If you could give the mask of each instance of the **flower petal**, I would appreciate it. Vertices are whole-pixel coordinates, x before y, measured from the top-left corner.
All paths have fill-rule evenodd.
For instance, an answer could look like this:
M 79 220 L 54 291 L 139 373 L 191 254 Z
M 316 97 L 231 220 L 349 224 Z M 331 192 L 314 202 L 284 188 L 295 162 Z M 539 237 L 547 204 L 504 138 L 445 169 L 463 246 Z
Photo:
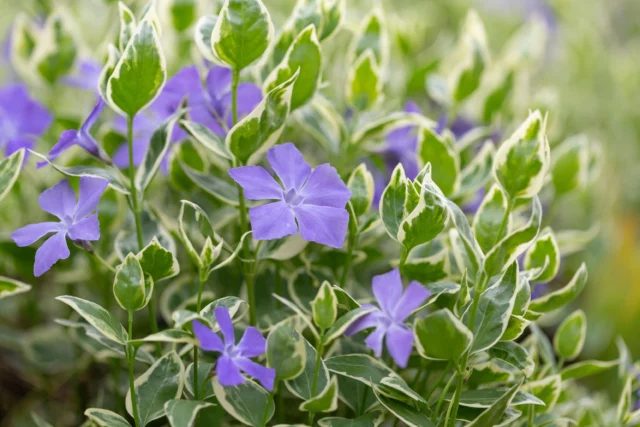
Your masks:
M 39 203 L 42 209 L 47 212 L 56 216 L 62 220 L 67 216 L 72 217 L 76 203 L 76 199 L 75 194 L 71 186 L 67 180 L 63 179 L 52 187 L 44 191 L 39 197 Z
M 311 171 L 311 166 L 305 161 L 303 156 L 293 143 L 284 143 L 286 144 L 277 145 L 268 150 L 267 155 L 268 160 L 271 166 L 280 179 L 286 191 L 293 189 L 299 191 L 310 177 Z
M 138 166 L 141 162 L 149 146 L 150 142 L 149 137 L 143 137 L 134 138 L 133 145 L 133 156 L 134 166 Z M 128 151 L 128 146 L 126 142 L 118 147 L 113 155 L 112 160 L 114 165 L 121 169 L 128 168 L 129 164 Z
M 69 238 L 74 241 L 78 240 L 93 241 L 100 239 L 100 226 L 97 213 L 75 222 L 69 227 L 68 234 Z
M 266 340 L 258 329 L 254 327 L 248 327 L 245 331 L 242 337 L 237 346 L 238 349 L 244 357 L 256 357 L 260 355 L 265 353 L 266 349 Z
M 341 179 L 335 168 L 326 163 L 315 168 L 311 174 L 306 184 L 300 192 L 300 196 L 304 197 L 304 204 L 325 206 L 337 208 L 344 208 L 351 196 L 351 192 Z
M 101 178 L 84 176 L 80 178 L 78 202 L 75 208 L 74 217 L 76 219 L 80 219 L 87 216 L 97 208 L 100 199 L 109 184 L 108 180 Z
M 374 276 L 372 280 L 372 289 L 377 301 L 385 313 L 391 317 L 402 295 L 403 287 L 399 270 L 397 268 L 381 275 Z
M 5 149 L 5 155 L 9 156 L 17 151 L 21 149 L 32 149 L 35 145 L 35 141 L 30 137 L 25 136 L 17 138 L 11 139 L 7 141 Z M 26 160 L 26 154 L 25 156 L 25 162 Z
M 220 66 L 214 66 L 209 71 L 206 78 L 206 87 L 208 94 L 214 102 L 214 104 L 221 100 L 223 96 L 230 92 L 232 80 L 232 71 L 228 68 Z
M 59 223 L 55 222 L 44 222 L 42 223 L 30 224 L 14 231 L 11 235 L 12 241 L 13 239 L 17 246 L 22 247 L 27 246 L 35 242 L 50 232 L 57 232 L 59 229 Z
M 229 169 L 228 174 L 243 188 L 245 197 L 250 200 L 282 199 L 282 188 L 268 172 L 262 166 L 245 166 Z
M 192 323 L 193 332 L 198 340 L 200 348 L 207 351 L 215 351 L 222 352 L 224 348 L 224 345 L 220 337 L 208 327 L 200 322 L 195 319 Z
M 226 355 L 223 355 L 217 360 L 216 371 L 219 383 L 223 386 L 236 386 L 245 382 L 245 378 L 241 374 L 239 368 L 233 359 Z
M 66 236 L 64 232 L 60 231 L 52 236 L 44 242 L 42 246 L 36 251 L 34 267 L 34 274 L 37 278 L 46 272 L 59 260 L 68 258 L 70 254 L 66 241 Z
M 219 326 L 224 338 L 225 345 L 235 345 L 235 337 L 233 324 L 227 307 L 216 307 L 214 310 L 215 319 Z
M 430 291 L 426 289 L 423 285 L 416 281 L 412 281 L 409 285 L 395 307 L 393 313 L 395 321 L 402 322 L 415 310 L 422 305 L 427 298 L 431 295 Z
M 410 328 L 394 324 L 389 327 L 386 336 L 386 345 L 389 352 L 395 362 L 399 367 L 406 368 L 413 346 L 414 335 Z
M 253 111 L 262 100 L 262 91 L 259 87 L 252 83 L 243 83 L 238 86 L 237 103 L 237 108 L 238 120 L 241 120 Z M 220 107 L 224 109 L 223 114 L 226 119 L 227 125 L 230 129 L 233 125 L 233 120 L 231 108 L 232 104 L 232 97 L 231 92 L 229 92 L 220 99 Z
M 378 326 L 365 340 L 365 344 L 374 351 L 375 356 L 379 358 L 382 354 L 383 341 L 385 334 L 386 330 Z
M 257 240 L 269 240 L 281 238 L 288 235 L 296 234 L 298 228 L 296 224 L 294 215 L 289 205 L 282 201 L 279 201 L 255 207 L 249 210 L 250 220 L 253 232 L 253 238 Z
M 264 388 L 270 391 L 273 389 L 276 373 L 275 369 L 265 367 L 245 357 L 235 358 L 234 360 L 239 367 L 246 373 L 260 382 Z
M 335 248 L 341 248 L 346 236 L 349 219 L 349 215 L 345 209 L 324 206 L 308 205 L 304 204 L 294 208 L 294 212 L 299 225 L 301 236 L 306 240 L 326 245 Z
M 377 325 L 377 319 L 380 314 L 379 310 L 365 315 L 358 319 L 350 325 L 345 331 L 345 336 L 351 336 L 363 330 L 373 327 Z M 361 307 L 374 307 L 368 304 Z
M 157 113 L 159 120 L 163 120 L 175 112 L 184 98 L 188 98 L 188 103 L 190 106 L 202 103 L 202 86 L 199 73 L 196 66 L 186 66 L 181 69 L 169 79 L 168 79 L 159 96 L 154 101 L 150 107 L 153 111 Z
M 65 151 L 74 145 L 78 144 L 78 134 L 76 130 L 70 129 L 72 130 L 67 130 L 62 133 L 57 143 L 53 146 L 48 155 L 49 160 L 54 160 L 59 156 Z M 44 161 L 43 164 L 47 164 Z

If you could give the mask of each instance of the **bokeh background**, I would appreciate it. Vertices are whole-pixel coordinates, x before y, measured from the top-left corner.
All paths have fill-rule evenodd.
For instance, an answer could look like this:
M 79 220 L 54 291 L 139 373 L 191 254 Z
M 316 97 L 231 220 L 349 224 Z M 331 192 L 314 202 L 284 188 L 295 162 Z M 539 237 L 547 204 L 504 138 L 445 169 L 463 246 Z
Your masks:
M 598 230 L 597 235 L 584 250 L 568 257 L 562 262 L 577 266 L 583 259 L 589 267 L 589 283 L 577 303 L 587 314 L 589 331 L 583 357 L 604 360 L 616 357 L 615 338 L 621 335 L 635 357 L 640 356 L 640 342 L 637 331 L 640 318 L 640 134 L 640 0 L 348 0 L 347 26 L 355 27 L 374 5 L 381 5 L 390 31 L 391 59 L 386 97 L 400 110 L 404 99 L 410 98 L 424 104 L 429 102 L 424 80 L 438 65 L 439 60 L 451 50 L 465 16 L 470 8 L 476 9 L 485 24 L 491 52 L 499 52 L 518 28 L 532 19 L 542 22 L 548 35 L 542 59 L 530 72 L 529 92 L 521 95 L 523 109 L 541 107 L 549 112 L 551 146 L 556 146 L 570 135 L 583 134 L 601 149 L 598 157 L 601 167 L 600 178 L 583 193 L 561 200 L 546 219 L 556 229 Z M 117 8 L 108 0 L 0 0 L 0 37 L 5 39 L 16 16 L 21 12 L 36 19 L 52 8 L 60 8 L 74 16 L 81 57 L 102 61 L 106 48 L 105 39 L 117 29 Z M 24 337 L 6 324 L 16 325 L 15 314 L 20 311 L 20 324 L 29 336 L 45 336 L 52 333 L 52 326 L 43 326 L 46 310 L 58 290 L 46 290 L 46 282 L 32 282 L 35 289 L 32 296 L 0 303 L 0 350 L 15 348 Z M 92 93 L 42 88 L 31 91 L 43 102 L 68 120 L 54 124 L 42 142 L 44 151 L 54 143 L 61 131 L 80 121 L 94 100 Z M 37 369 L 58 363 L 72 349 L 50 346 L 45 339 L 31 356 L 37 359 L 40 350 L 46 356 L 33 371 L 25 371 L 25 383 L 35 383 L 40 391 L 54 393 L 61 382 L 38 376 Z M 21 252 L 8 240 L 9 233 L 19 225 L 21 212 L 9 211 L 0 206 L 0 275 L 11 269 L 2 257 L 24 256 L 28 265 L 33 253 Z M 278 29 L 293 9 L 294 0 L 264 0 Z M 3 54 L 0 58 L 0 85 L 14 80 L 9 59 Z M 329 53 L 339 71 L 340 55 L 345 52 L 338 34 Z M 80 265 L 73 277 L 58 276 L 60 281 L 79 282 L 82 273 Z M 3 399 L 0 412 L 16 411 L 9 400 Z M 0 383 L 0 398 L 9 387 L 18 387 L 14 383 Z M 11 368 L 11 364 L 0 367 L 0 381 L 12 377 L 1 372 Z M 213 1 L 206 0 L 204 8 L 213 8 Z M 37 190 L 25 187 L 24 191 L 37 195 Z M 593 386 L 599 387 L 603 379 L 596 379 Z M 19 403 L 28 406 L 28 398 Z M 76 387 L 90 386 L 81 382 Z

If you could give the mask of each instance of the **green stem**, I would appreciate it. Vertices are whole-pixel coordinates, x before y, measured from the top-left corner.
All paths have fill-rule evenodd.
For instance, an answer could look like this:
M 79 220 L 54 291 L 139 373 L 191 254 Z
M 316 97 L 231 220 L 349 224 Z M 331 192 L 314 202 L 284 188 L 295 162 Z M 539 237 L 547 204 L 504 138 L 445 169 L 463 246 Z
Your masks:
M 275 276 L 274 280 L 275 282 L 274 287 L 274 291 L 276 295 L 282 296 L 282 283 L 280 271 L 280 263 L 276 261 L 275 270 Z M 281 304 L 280 300 L 276 300 L 275 305 L 276 303 L 276 309 L 280 309 L 281 308 Z
M 139 427 L 140 425 L 138 410 L 137 399 L 135 388 L 134 368 L 135 356 L 135 351 L 132 345 L 125 344 L 125 352 L 127 353 L 127 357 L 129 368 L 129 381 L 132 409 L 134 416 L 135 427 Z M 128 327 L 129 339 L 133 339 L 133 311 L 129 310 L 128 313 Z
M 317 385 L 322 357 L 322 354 L 324 350 L 324 331 L 322 331 L 318 340 L 316 344 L 316 357 L 312 387 L 311 389 L 313 398 L 316 394 Z M 312 410 L 309 414 L 308 425 L 313 427 L 313 422 L 315 414 Z
M 138 197 L 138 192 L 135 183 L 135 171 L 133 151 L 133 121 L 135 116 L 127 116 L 127 141 L 128 147 L 129 169 L 129 175 L 131 196 L 137 236 L 139 250 L 142 250 L 144 246 L 141 219 L 141 210 L 140 201 Z
M 354 236 L 350 236 L 348 240 L 348 244 L 347 255 L 344 266 L 340 281 L 340 287 L 343 288 L 345 287 L 348 274 L 351 266 L 354 248 L 357 244 L 358 236 L 355 232 Z
M 261 426 L 266 426 L 268 416 L 270 407 L 270 403 L 269 405 L 268 403 L 265 409 Z M 270 394 L 271 399 L 271 403 L 273 403 L 274 398 L 277 393 L 278 386 L 278 382 L 277 379 L 274 383 L 273 388 Z
M 441 407 L 444 401 L 444 399 L 453 381 L 457 376 L 459 374 L 455 373 L 450 378 L 444 388 L 439 397 L 435 412 L 436 417 L 439 415 Z
M 231 89 L 232 95 L 232 116 L 234 126 L 238 122 L 237 103 L 237 91 L 239 83 L 239 78 L 240 72 L 236 69 L 232 69 L 232 85 Z
M 200 389 L 198 385 L 198 349 L 197 345 L 194 345 L 193 350 L 194 362 L 194 366 L 193 370 L 194 374 L 193 384 L 194 396 L 195 400 L 200 400 Z M 200 313 L 201 309 L 201 300 L 204 282 L 204 278 L 202 272 L 199 272 L 199 284 L 197 296 L 197 313 Z
M 103 266 L 113 273 L 115 274 L 116 272 L 115 268 L 99 255 L 94 251 L 90 251 L 91 255 Z
M 510 215 L 513 209 L 515 204 L 515 199 L 511 199 L 507 201 L 507 207 L 504 214 L 494 245 L 500 241 L 502 237 L 506 227 L 507 226 Z
M 533 405 L 529 405 L 528 408 L 528 427 L 534 427 L 534 407 Z
M 435 383 L 433 387 L 430 390 L 425 397 L 425 400 L 429 401 L 429 399 L 433 393 L 440 385 L 446 376 L 450 368 L 451 368 L 452 362 L 449 362 L 443 371 L 442 375 L 439 378 Z
M 462 372 L 460 372 L 457 377 L 457 381 L 456 388 L 454 396 L 452 403 L 449 407 L 445 421 L 445 427 L 449 426 L 449 420 L 451 420 L 451 427 L 455 426 L 460 399 L 463 383 L 464 376 Z

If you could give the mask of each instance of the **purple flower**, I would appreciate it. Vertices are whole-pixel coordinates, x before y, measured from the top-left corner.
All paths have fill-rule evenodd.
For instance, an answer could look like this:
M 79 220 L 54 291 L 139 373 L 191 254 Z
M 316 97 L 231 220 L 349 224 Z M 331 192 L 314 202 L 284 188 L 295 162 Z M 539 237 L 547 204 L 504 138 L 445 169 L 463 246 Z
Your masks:
M 0 146 L 5 145 L 5 154 L 8 156 L 22 148 L 31 149 L 35 144 L 36 138 L 40 136 L 45 132 L 52 122 L 53 118 L 44 106 L 37 101 L 29 97 L 28 89 L 23 84 L 15 84 L 0 88 Z
M 39 198 L 39 204 L 43 210 L 58 217 L 60 221 L 31 224 L 14 231 L 10 236 L 18 246 L 22 247 L 30 245 L 49 233 L 55 233 L 45 241 L 37 251 L 35 257 L 34 274 L 37 278 L 47 271 L 59 260 L 68 258 L 70 253 L 66 241 L 67 236 L 73 241 L 94 241 L 99 239 L 100 231 L 97 213 L 90 214 L 96 209 L 101 196 L 108 184 L 107 180 L 101 178 L 87 177 L 80 177 L 79 198 L 76 202 L 75 194 L 68 181 L 64 179 L 42 193 Z
M 100 147 L 94 137 L 90 134 L 90 130 L 103 109 L 105 105 L 104 101 L 100 98 L 95 106 L 78 131 L 74 130 L 67 130 L 62 133 L 57 143 L 52 148 L 49 153 L 49 160 L 53 160 L 65 151 L 75 145 L 77 145 L 81 147 L 90 154 L 100 159 L 105 162 L 110 162 L 108 156 Z M 38 166 L 46 165 L 46 162 L 41 162 Z
M 273 388 L 276 373 L 275 369 L 264 367 L 250 359 L 264 354 L 266 350 L 266 341 L 258 329 L 254 327 L 248 327 L 237 345 L 235 341 L 234 327 L 227 307 L 216 307 L 214 311 L 215 318 L 222 332 L 222 339 L 206 326 L 195 320 L 192 323 L 194 333 L 199 342 L 199 346 L 204 350 L 217 352 L 221 354 L 216 363 L 216 374 L 221 385 L 226 386 L 234 386 L 244 383 L 245 379 L 242 375 L 240 370 L 255 378 L 270 392 Z
M 450 126 L 449 129 L 456 139 L 460 139 L 463 135 L 472 130 L 476 127 L 475 122 L 466 118 L 462 116 L 457 116 L 453 122 Z M 442 114 L 439 118 L 437 122 L 437 126 L 435 130 L 440 135 L 447 127 L 448 123 L 448 119 L 446 114 Z
M 97 92 L 98 83 L 102 68 L 101 64 L 91 59 L 79 60 L 77 68 L 75 73 L 64 76 L 61 80 L 65 85 L 87 91 L 93 92 Z
M 386 146 L 383 152 L 385 158 L 385 162 L 389 172 L 393 170 L 399 162 L 402 164 L 406 174 L 409 179 L 414 179 L 417 175 L 419 171 L 419 166 L 417 160 L 417 148 L 418 136 L 415 131 L 415 126 L 411 125 L 396 129 L 388 133 L 386 137 Z M 405 104 L 405 112 L 412 113 L 421 113 L 420 109 L 414 102 L 410 101 Z
M 346 235 L 349 217 L 345 207 L 352 194 L 339 176 L 335 168 L 327 164 L 320 165 L 312 171 L 300 152 L 292 143 L 286 143 L 269 149 L 267 155 L 268 161 L 280 180 L 281 185 L 261 166 L 247 166 L 230 169 L 228 174 L 244 189 L 244 196 L 250 200 L 269 200 L 273 202 L 251 208 L 249 212 L 254 238 L 258 240 L 271 240 L 294 234 L 299 230 L 304 239 L 337 248 L 341 248 Z
M 192 120 L 207 126 L 213 131 L 221 135 L 226 135 L 227 131 L 233 126 L 231 85 L 232 81 L 232 70 L 219 66 L 215 66 L 209 70 L 206 80 L 203 102 L 198 105 L 192 105 L 190 112 Z M 238 120 L 242 119 L 252 111 L 262 100 L 262 93 L 259 87 L 251 83 L 243 83 L 238 85 L 237 96 L 237 106 Z
M 413 347 L 414 333 L 404 322 L 411 313 L 422 305 L 431 293 L 416 281 L 411 282 L 404 292 L 399 270 L 395 269 L 387 273 L 373 277 L 372 288 L 380 309 L 366 315 L 355 322 L 346 330 L 345 335 L 350 336 L 369 328 L 376 328 L 368 336 L 364 342 L 374 351 L 376 357 L 380 357 L 382 353 L 383 338 L 386 340 L 386 346 L 391 356 L 398 366 L 402 368 L 406 367 Z M 362 307 L 375 307 L 369 304 Z

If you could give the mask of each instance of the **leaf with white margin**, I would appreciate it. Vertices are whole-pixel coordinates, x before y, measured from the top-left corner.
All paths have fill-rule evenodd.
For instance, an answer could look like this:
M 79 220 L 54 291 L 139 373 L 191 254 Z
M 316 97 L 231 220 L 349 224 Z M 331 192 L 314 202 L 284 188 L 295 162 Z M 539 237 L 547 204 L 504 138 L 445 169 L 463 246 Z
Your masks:
M 207 127 L 199 123 L 188 120 L 180 120 L 180 126 L 198 143 L 216 156 L 223 159 L 228 162 L 233 159 L 233 155 L 228 151 L 224 143 L 224 139 L 220 135 L 216 134 Z
M 401 267 L 402 276 L 411 281 L 415 280 L 423 284 L 427 284 L 439 281 L 444 279 L 449 275 L 451 270 L 450 261 L 450 251 L 446 248 L 436 253 L 425 257 L 416 257 L 411 255 Z
M 315 348 L 303 337 L 305 347 L 306 361 L 302 373 L 292 379 L 285 382 L 287 388 L 292 394 L 305 401 L 309 400 L 316 396 L 318 392 L 325 389 L 330 380 L 328 371 L 324 361 L 321 358 L 316 385 L 315 394 L 313 389 L 315 368 L 316 366 L 317 352 Z
M 108 410 L 96 408 L 88 408 L 84 413 L 89 419 L 95 427 L 132 427 L 127 420 L 118 414 Z
M 266 425 L 273 415 L 275 410 L 275 406 L 272 398 L 269 392 L 250 379 L 246 379 L 244 383 L 236 386 L 229 386 L 223 387 L 219 382 L 217 377 L 214 377 L 213 384 L 214 392 L 219 404 L 224 408 L 227 413 L 243 424 L 255 427 Z
M 600 231 L 600 223 L 596 223 L 587 230 L 568 230 L 556 231 L 555 234 L 561 256 L 567 256 L 573 254 L 582 250 L 597 237 Z
M 503 416 L 509 407 L 516 394 L 522 385 L 522 381 L 508 390 L 497 400 L 478 417 L 467 426 L 474 427 L 489 427 L 497 425 L 501 421 Z
M 384 419 L 384 416 L 382 412 L 370 412 L 353 419 L 334 417 L 328 417 L 318 420 L 318 425 L 321 427 L 376 427 L 380 426 Z
M 432 313 L 421 319 L 416 319 L 414 325 L 414 329 L 416 340 L 416 346 L 419 353 L 423 358 L 438 360 L 446 360 L 458 363 L 459 359 L 467 350 L 472 342 L 473 336 L 467 327 L 447 309 L 442 309 Z
M 9 193 L 19 176 L 25 155 L 25 150 L 21 149 L 0 161 L 0 201 Z
M 217 57 L 234 69 L 239 71 L 248 66 L 262 56 L 273 39 L 274 29 L 269 13 L 261 0 L 226 0 L 220 11 L 211 35 L 211 46 Z
M 166 62 L 157 30 L 150 18 L 145 18 L 139 24 L 124 50 L 107 82 L 106 91 L 106 100 L 120 115 L 132 117 L 151 103 L 159 94 L 166 81 L 167 75 Z
M 296 330 L 292 317 L 276 324 L 269 333 L 266 340 L 266 351 L 267 365 L 276 370 L 276 380 L 289 380 L 295 378 L 304 371 L 307 358 L 305 341 L 302 335 Z
M 581 190 L 585 188 L 588 182 L 589 174 L 589 163 L 590 157 L 588 141 L 586 135 L 577 135 L 569 138 L 560 144 L 557 148 L 553 150 L 552 157 L 551 171 L 552 181 L 557 197 L 559 197 L 574 190 Z
M 365 124 L 360 128 L 354 132 L 350 140 L 352 144 L 358 145 L 371 140 L 375 140 L 380 138 L 392 131 L 396 129 L 412 125 L 432 129 L 436 127 L 436 123 L 421 114 L 412 112 L 406 112 L 395 112 L 374 120 Z
M 570 361 L 578 357 L 582 350 L 585 341 L 587 329 L 587 323 L 585 313 L 581 310 L 576 310 L 564 319 L 556 331 L 553 342 L 556 353 L 567 361 Z
M 394 240 L 398 240 L 398 232 L 404 217 L 404 208 L 407 196 L 407 187 L 408 183 L 402 163 L 398 163 L 391 176 L 390 180 L 381 196 L 379 206 L 379 212 L 384 226 L 387 232 Z
M 90 301 L 72 296 L 59 296 L 56 299 L 68 305 L 84 318 L 86 321 L 102 334 L 109 339 L 123 345 L 128 341 L 128 333 L 116 318 L 110 313 L 102 307 Z
M 182 328 L 186 325 L 190 325 L 193 320 L 199 320 L 206 324 L 214 330 L 218 330 L 219 327 L 214 315 L 214 309 L 217 307 L 226 307 L 232 319 L 241 319 L 248 310 L 248 304 L 243 300 L 237 297 L 230 296 L 218 299 L 207 305 L 198 313 L 188 310 L 178 310 L 172 314 L 172 318 L 175 323 L 174 328 Z
M 430 128 L 421 128 L 418 133 L 417 155 L 421 165 L 432 164 L 432 178 L 446 197 L 457 192 L 460 186 L 460 158 L 453 145 L 454 141 L 454 137 L 449 131 L 445 131 L 440 135 Z
M 529 325 L 530 321 L 521 316 L 511 315 L 508 323 L 507 328 L 501 337 L 499 341 L 512 341 L 516 339 L 521 336 Z
M 495 387 L 491 388 L 483 388 L 471 390 L 464 390 L 461 394 L 460 401 L 460 405 L 463 406 L 475 408 L 486 408 L 490 407 L 503 396 L 508 389 L 504 387 Z M 521 391 L 517 391 L 514 396 L 510 405 L 511 407 L 525 405 L 544 406 L 544 402 L 532 395 L 532 394 Z M 445 401 L 450 401 L 453 394 L 451 393 L 445 397 Z
M 323 337 L 325 345 L 342 336 L 348 327 L 356 321 L 364 316 L 377 310 L 375 307 L 359 307 L 348 312 L 339 318 L 337 320 L 326 332 Z M 335 287 L 333 291 L 336 291 Z
M 547 118 L 542 116 L 539 110 L 530 113 L 528 117 L 512 135 L 504 142 L 500 146 L 495 156 L 493 173 L 496 180 L 510 199 L 535 197 L 542 188 L 546 174 L 550 167 L 550 148 L 545 132 Z
M 469 197 L 473 197 L 477 191 L 485 185 L 490 180 L 496 148 L 492 142 L 486 141 L 480 150 L 468 164 L 461 171 L 460 185 L 456 196 Z
M 31 62 L 40 75 L 48 84 L 53 84 L 61 77 L 67 74 L 72 68 L 76 58 L 78 51 L 77 45 L 69 26 L 66 22 L 68 18 L 57 11 L 47 17 L 44 28 L 39 36 L 38 42 L 36 43 Z
M 300 73 L 296 71 L 292 77 L 271 90 L 254 110 L 231 129 L 227 135 L 225 144 L 229 152 L 233 153 L 240 164 L 255 164 L 261 160 L 263 154 L 277 142 L 284 129 L 290 108 L 294 85 Z
M 123 52 L 132 36 L 135 31 L 137 24 L 135 16 L 131 10 L 121 1 L 118 2 L 118 7 L 120 24 L 120 28 L 118 42 L 119 51 Z
M 154 236 L 151 242 L 140 252 L 136 256 L 144 273 L 150 275 L 155 282 L 168 278 L 176 276 L 180 272 L 180 268 L 177 259 L 173 253 L 166 249 L 159 243 L 158 239 Z
M 213 412 L 215 405 L 209 402 L 192 400 L 170 400 L 165 403 L 164 408 L 167 418 L 171 427 L 204 427 L 208 420 L 200 420 L 199 416 L 204 415 L 205 417 L 208 413 Z M 212 418 L 213 420 L 213 414 L 211 414 Z
M 524 347 L 514 342 L 498 342 L 488 349 L 488 354 L 493 358 L 501 360 L 523 372 L 527 378 L 532 375 L 535 367 L 535 364 L 531 356 Z
M 333 376 L 322 391 L 312 398 L 300 404 L 299 411 L 318 412 L 332 412 L 336 410 L 338 406 L 338 386 L 337 377 Z
M 464 212 L 454 203 L 450 201 L 447 201 L 447 206 L 450 213 L 449 217 L 458 233 L 463 245 L 463 247 L 467 257 L 474 267 L 474 271 L 478 269 L 484 257 L 483 252 L 478 243 L 474 235 L 471 227 Z M 468 276 L 469 280 L 472 281 L 472 277 Z
M 617 403 L 616 412 L 616 419 L 619 425 L 624 425 L 627 418 L 630 414 L 631 405 L 632 401 L 632 393 L 633 389 L 632 385 L 633 381 L 633 375 L 629 374 L 626 378 L 623 388 Z
M 316 96 L 302 109 L 297 110 L 294 116 L 298 125 L 317 142 L 323 146 L 330 153 L 338 153 L 343 140 L 346 140 L 347 129 L 342 116 L 336 111 L 336 107 L 328 101 L 323 96 Z
M 556 374 L 542 379 L 524 384 L 521 390 L 532 394 L 544 402 L 546 411 L 551 410 L 557 402 L 560 396 L 562 389 L 562 381 L 560 375 Z
M 490 277 L 500 273 L 504 268 L 516 260 L 530 245 L 539 234 L 542 218 L 542 207 L 540 201 L 536 195 L 533 200 L 532 212 L 528 222 L 524 225 L 510 233 L 497 243 L 487 254 L 484 263 L 484 271 Z
M 382 393 L 387 394 L 386 387 L 411 399 L 425 403 L 425 400 L 419 394 L 412 390 L 400 376 L 380 361 L 368 355 L 360 354 L 351 354 L 334 356 L 326 360 L 326 365 L 329 370 L 336 374 L 348 377 L 368 385 L 379 386 Z
M 297 314 L 306 325 L 309 329 L 315 339 L 319 339 L 319 335 L 314 325 L 308 315 L 303 312 L 299 307 L 292 302 L 287 299 L 280 296 L 276 294 L 272 294 L 272 296 Z
M 30 290 L 31 286 L 20 281 L 3 276 L 0 276 L 0 300 L 5 298 L 26 292 Z
M 384 12 L 378 7 L 374 7 L 371 13 L 363 19 L 360 29 L 354 38 L 354 43 L 351 47 L 351 52 L 348 56 L 353 59 L 358 58 L 365 52 L 369 50 L 373 53 L 376 63 L 381 67 L 385 66 L 388 60 L 389 52 L 389 43 L 385 29 L 384 16 Z
M 370 109 L 382 99 L 383 80 L 380 68 L 376 62 L 374 54 L 371 50 L 367 50 L 358 58 L 351 68 L 348 76 L 346 93 L 347 99 L 350 105 L 359 111 L 365 111 Z
M 487 193 L 481 203 L 474 217 L 472 228 L 480 247 L 486 252 L 490 251 L 508 232 L 511 227 L 511 216 L 507 219 L 505 227 L 502 231 L 502 235 L 498 235 L 500 228 L 507 210 L 507 197 L 498 185 L 494 184 Z
M 621 365 L 620 360 L 604 361 L 588 360 L 575 363 L 563 369 L 560 373 L 563 381 L 583 378 L 591 375 L 595 375 L 603 372 L 616 366 Z
M 554 279 L 558 272 L 560 264 L 560 250 L 553 231 L 549 227 L 545 227 L 540 233 L 525 255 L 524 262 L 524 266 L 525 270 L 541 269 L 530 281 L 540 283 L 545 283 Z
M 185 375 L 185 368 L 179 356 L 175 351 L 171 351 L 159 359 L 142 375 L 136 379 L 134 383 L 137 400 L 138 413 L 141 426 L 147 425 L 148 423 L 165 415 L 164 406 L 166 402 L 179 398 L 183 391 Z M 131 395 L 129 390 L 126 397 L 126 408 L 128 413 L 133 416 L 133 412 L 131 402 Z
M 192 334 L 180 329 L 165 329 L 165 330 L 149 335 L 144 338 L 129 341 L 129 343 L 135 346 L 141 345 L 145 343 L 154 342 L 180 343 L 197 345 L 197 341 Z
M 133 253 L 129 253 L 123 262 L 116 269 L 115 277 L 113 287 L 113 292 L 116 300 L 123 309 L 129 311 L 136 311 L 140 309 L 144 306 L 146 293 L 145 292 L 145 278 L 144 273 L 137 258 Z
M 583 263 L 574 275 L 570 282 L 561 289 L 551 292 L 539 298 L 532 300 L 529 306 L 529 310 L 539 313 L 545 313 L 562 307 L 576 298 L 582 291 L 585 287 L 588 275 L 586 265 Z
M 335 0 L 331 1 L 327 0 L 321 0 L 322 8 L 322 30 L 320 33 L 320 40 L 322 41 L 328 39 L 331 35 L 335 34 L 341 25 L 345 15 L 345 0 Z
M 408 427 L 435 427 L 435 424 L 424 414 L 413 407 L 397 400 L 392 399 L 382 394 L 382 392 L 378 387 L 374 386 L 373 389 L 376 397 L 382 406 L 383 406 L 399 419 L 405 423 Z
M 266 93 L 279 85 L 288 80 L 299 70 L 299 75 L 294 84 L 293 87 L 290 105 L 290 110 L 292 111 L 304 105 L 313 98 L 321 82 L 322 55 L 318 39 L 317 38 L 315 26 L 310 25 L 298 35 L 289 48 L 284 58 L 278 66 L 272 71 L 263 84 Z
M 374 196 L 374 180 L 372 175 L 365 163 L 361 163 L 351 174 L 347 182 L 347 185 L 351 191 L 351 197 L 349 202 L 353 208 L 355 215 L 358 217 L 362 216 L 370 210 Z
M 220 63 L 221 61 L 216 55 L 212 48 L 211 38 L 217 19 L 217 15 L 207 15 L 199 18 L 196 24 L 194 37 L 196 46 L 205 59 L 216 64 Z

